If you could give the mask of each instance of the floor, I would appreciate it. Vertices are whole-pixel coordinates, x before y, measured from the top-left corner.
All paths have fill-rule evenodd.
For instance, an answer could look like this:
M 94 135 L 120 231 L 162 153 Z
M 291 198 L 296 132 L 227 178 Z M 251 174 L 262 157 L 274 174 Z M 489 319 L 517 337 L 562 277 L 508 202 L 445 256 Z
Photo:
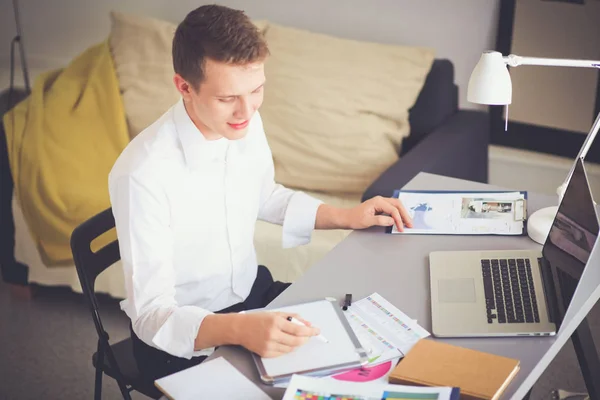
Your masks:
M 91 356 L 95 350 L 97 337 L 89 310 L 82 296 L 66 289 L 48 288 L 37 288 L 34 297 L 29 300 L 17 298 L 10 293 L 8 285 L 0 281 L 0 338 L 2 345 L 0 352 L 0 400 L 31 399 L 93 399 L 94 372 L 91 362 Z M 104 326 L 114 340 L 120 340 L 126 337 L 128 333 L 127 317 L 120 311 L 117 300 L 102 297 L 100 304 Z M 121 396 L 116 384 L 110 379 L 105 379 L 102 398 L 115 399 Z M 146 397 L 139 394 L 138 399 Z
M 13 295 L 6 284 L 0 281 L 0 344 L 0 400 L 29 399 L 54 399 L 63 398 L 74 399 L 93 398 L 94 371 L 90 361 L 96 345 L 96 335 L 90 314 L 82 296 L 66 289 L 37 287 L 33 299 L 21 299 Z M 562 350 L 534 387 L 531 399 L 551 399 L 551 390 L 557 387 L 573 391 L 582 391 L 585 387 L 571 342 Z M 99 300 L 103 322 L 112 339 L 119 340 L 128 336 L 127 318 L 120 310 L 117 300 L 103 297 Z M 589 319 L 596 341 L 600 346 L 600 302 L 592 310 Z M 104 379 L 103 398 L 119 398 L 120 394 L 116 385 L 111 379 Z M 138 394 L 133 397 L 140 400 L 146 397 Z

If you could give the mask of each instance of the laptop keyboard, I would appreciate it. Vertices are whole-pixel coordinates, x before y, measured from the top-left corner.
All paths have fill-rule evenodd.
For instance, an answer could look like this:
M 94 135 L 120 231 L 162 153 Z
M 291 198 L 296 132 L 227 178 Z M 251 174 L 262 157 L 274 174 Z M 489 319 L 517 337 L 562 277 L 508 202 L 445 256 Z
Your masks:
M 499 323 L 539 323 L 540 321 L 530 262 L 529 259 L 483 259 L 481 262 L 488 323 L 494 323 L 494 319 Z M 538 259 L 538 263 L 542 260 Z

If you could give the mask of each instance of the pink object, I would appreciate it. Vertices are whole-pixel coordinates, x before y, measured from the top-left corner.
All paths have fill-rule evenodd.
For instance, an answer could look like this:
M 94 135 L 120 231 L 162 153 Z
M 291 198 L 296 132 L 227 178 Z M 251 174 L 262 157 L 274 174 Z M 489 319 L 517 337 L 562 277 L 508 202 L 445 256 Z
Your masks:
M 379 379 L 386 375 L 390 371 L 392 367 L 392 363 L 393 362 L 389 361 L 372 367 L 365 367 L 353 370 L 346 372 L 333 376 L 334 379 L 343 381 L 362 382 L 367 382 Z

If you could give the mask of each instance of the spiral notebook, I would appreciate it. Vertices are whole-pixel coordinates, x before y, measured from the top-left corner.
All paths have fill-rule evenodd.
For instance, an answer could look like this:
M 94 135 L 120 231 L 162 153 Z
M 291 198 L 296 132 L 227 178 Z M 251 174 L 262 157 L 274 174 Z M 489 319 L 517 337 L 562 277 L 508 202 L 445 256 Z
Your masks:
M 395 225 L 388 228 L 388 233 L 397 234 L 432 234 L 455 235 L 526 235 L 527 203 L 527 191 L 423 191 L 395 190 L 394 197 L 400 199 L 413 221 L 413 228 L 404 228 L 403 232 L 398 231 Z

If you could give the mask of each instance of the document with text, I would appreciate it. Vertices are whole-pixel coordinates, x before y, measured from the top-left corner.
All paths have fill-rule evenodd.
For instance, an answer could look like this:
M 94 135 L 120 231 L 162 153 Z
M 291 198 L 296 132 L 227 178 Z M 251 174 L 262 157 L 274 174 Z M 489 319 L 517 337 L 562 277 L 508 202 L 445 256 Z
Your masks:
M 378 364 L 397 358 L 404 357 L 408 352 L 420 339 L 430 336 L 430 333 L 423 328 L 415 321 L 398 309 L 376 292 L 365 298 L 352 303 L 344 313 L 350 325 L 368 356 L 370 365 Z
M 407 191 L 399 190 L 394 193 L 394 197 L 400 200 L 412 219 L 413 223 L 413 228 L 404 227 L 403 233 L 399 231 L 395 225 L 388 231 L 393 234 L 435 234 L 458 235 L 484 235 L 488 234 L 505 235 L 523 235 L 527 216 L 527 192 L 465 192 L 443 191 Z

